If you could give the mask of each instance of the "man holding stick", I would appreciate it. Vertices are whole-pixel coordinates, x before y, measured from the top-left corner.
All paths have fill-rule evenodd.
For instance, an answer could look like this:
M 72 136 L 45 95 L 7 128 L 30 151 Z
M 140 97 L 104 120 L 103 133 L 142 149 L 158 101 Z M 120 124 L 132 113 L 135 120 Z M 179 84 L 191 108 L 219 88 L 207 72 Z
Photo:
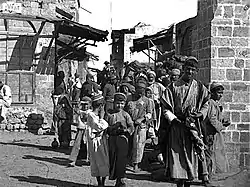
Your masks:
M 194 57 L 188 57 L 184 64 L 184 74 L 175 82 L 171 83 L 164 93 L 161 102 L 163 109 L 163 113 L 165 121 L 162 121 L 160 130 L 165 129 L 166 136 L 165 150 L 162 151 L 166 153 L 165 159 L 166 167 L 166 173 L 168 178 L 175 181 L 177 183 L 177 187 L 190 186 L 187 182 L 198 178 L 198 158 L 199 158 L 202 168 L 201 176 L 203 181 L 207 187 L 209 183 L 208 178 L 208 174 L 206 170 L 206 165 L 204 157 L 204 145 L 202 139 L 201 128 L 200 130 L 199 122 L 205 118 L 207 114 L 208 104 L 208 89 L 198 81 L 194 79 L 194 77 L 198 69 L 198 60 Z

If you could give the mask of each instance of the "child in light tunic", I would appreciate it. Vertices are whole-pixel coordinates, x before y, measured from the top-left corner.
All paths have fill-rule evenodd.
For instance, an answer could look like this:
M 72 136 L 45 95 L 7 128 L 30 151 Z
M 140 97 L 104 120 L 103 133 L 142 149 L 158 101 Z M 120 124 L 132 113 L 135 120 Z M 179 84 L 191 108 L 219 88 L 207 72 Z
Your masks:
M 88 149 L 89 160 L 90 162 L 91 176 L 96 177 L 98 184 L 99 187 L 103 187 L 105 182 L 105 178 L 109 175 L 109 160 L 108 149 L 107 136 L 105 131 L 108 127 L 108 123 L 103 119 L 104 115 L 103 100 L 104 102 L 103 96 L 99 93 L 95 95 L 94 95 L 92 99 L 92 107 L 93 111 L 88 113 L 86 133 L 87 137 Z

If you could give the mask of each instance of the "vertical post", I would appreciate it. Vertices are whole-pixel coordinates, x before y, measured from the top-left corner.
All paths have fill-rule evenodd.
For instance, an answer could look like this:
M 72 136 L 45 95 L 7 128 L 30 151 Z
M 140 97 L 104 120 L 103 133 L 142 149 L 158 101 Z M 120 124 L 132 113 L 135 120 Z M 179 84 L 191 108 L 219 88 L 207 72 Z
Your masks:
M 151 61 L 150 56 L 150 41 L 148 39 L 148 50 L 149 62 L 148 61 L 149 64 L 148 65 L 150 66 L 150 59 Z
M 56 79 L 58 71 L 58 63 L 57 48 L 57 32 L 56 34 L 55 32 L 53 37 L 55 37 L 55 47 L 54 48 L 55 52 L 54 50 L 55 58 L 54 73 L 54 91 L 55 89 L 55 85 L 56 87 L 55 82 L 56 84 Z M 54 29 L 56 32 L 56 28 L 59 27 L 56 25 L 59 23 L 54 24 Z M 52 39 L 53 41 L 53 38 Z

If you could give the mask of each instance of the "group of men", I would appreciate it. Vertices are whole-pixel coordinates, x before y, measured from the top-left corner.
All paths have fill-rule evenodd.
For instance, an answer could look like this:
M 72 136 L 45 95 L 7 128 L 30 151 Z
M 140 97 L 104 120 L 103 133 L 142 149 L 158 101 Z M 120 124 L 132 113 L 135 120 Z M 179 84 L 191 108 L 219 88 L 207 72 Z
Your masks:
M 158 142 L 163 159 L 167 178 L 176 182 L 178 187 L 190 185 L 189 181 L 201 179 L 206 186 L 209 186 L 209 181 L 213 173 L 217 171 L 223 172 L 227 170 L 227 165 L 224 152 L 223 138 L 220 131 L 231 124 L 228 121 L 224 120 L 222 114 L 222 109 L 218 102 L 222 96 L 224 88 L 222 84 L 213 82 L 208 89 L 200 81 L 193 79 L 198 71 L 198 60 L 194 57 L 188 57 L 181 69 L 171 69 L 169 84 L 164 86 L 158 80 L 154 71 L 150 70 L 146 75 L 140 75 L 133 84 L 127 76 L 123 81 L 118 84 L 116 75 L 112 75 L 108 77 L 109 81 L 103 88 L 102 93 L 105 103 L 104 110 L 107 116 L 111 114 L 115 106 L 114 94 L 118 92 L 121 93 L 126 97 L 122 97 L 125 102 L 123 110 L 128 113 L 134 126 L 133 131 L 127 139 L 127 150 L 122 150 L 124 154 L 117 154 L 117 156 L 122 155 L 125 160 L 124 153 L 130 159 L 128 163 L 132 165 L 135 172 L 139 171 L 144 152 L 145 143 L 148 138 L 154 138 L 158 136 Z M 73 102 L 87 96 L 91 98 L 94 94 L 99 92 L 100 88 L 94 81 L 92 75 L 88 74 L 86 78 L 86 82 L 81 85 L 74 84 L 75 87 L 79 89 L 79 93 L 76 98 L 72 98 Z M 124 147 L 124 142 L 119 143 Z M 127 161 L 121 160 L 122 164 Z M 121 158 L 113 158 L 118 160 Z

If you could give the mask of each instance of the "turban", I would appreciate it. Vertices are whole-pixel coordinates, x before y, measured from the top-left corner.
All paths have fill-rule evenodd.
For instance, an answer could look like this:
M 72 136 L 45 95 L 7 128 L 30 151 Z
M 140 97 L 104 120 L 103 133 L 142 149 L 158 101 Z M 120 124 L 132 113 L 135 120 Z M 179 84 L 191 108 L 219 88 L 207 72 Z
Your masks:
M 103 98 L 102 93 L 98 92 L 100 93 L 95 93 L 92 97 L 92 102 L 95 102 L 103 99 L 104 97 Z
M 212 92 L 220 88 L 220 89 L 224 90 L 224 88 L 222 84 L 217 82 L 212 82 L 210 86 L 210 91 Z
M 180 70 L 178 69 L 172 69 L 171 74 L 174 75 L 180 75 Z
M 127 99 L 126 95 L 122 93 L 118 92 L 119 93 L 115 93 L 114 96 L 114 101 L 126 101 Z
M 156 73 L 153 71 L 149 71 L 148 74 L 148 75 L 152 74 L 155 78 L 156 77 Z
M 90 103 L 92 101 L 90 97 L 84 96 L 83 98 L 82 96 L 81 103 L 81 104 L 88 103 Z
M 188 57 L 185 61 L 184 66 L 189 66 L 193 67 L 198 68 L 198 62 L 197 58 L 196 58 L 192 56 Z

